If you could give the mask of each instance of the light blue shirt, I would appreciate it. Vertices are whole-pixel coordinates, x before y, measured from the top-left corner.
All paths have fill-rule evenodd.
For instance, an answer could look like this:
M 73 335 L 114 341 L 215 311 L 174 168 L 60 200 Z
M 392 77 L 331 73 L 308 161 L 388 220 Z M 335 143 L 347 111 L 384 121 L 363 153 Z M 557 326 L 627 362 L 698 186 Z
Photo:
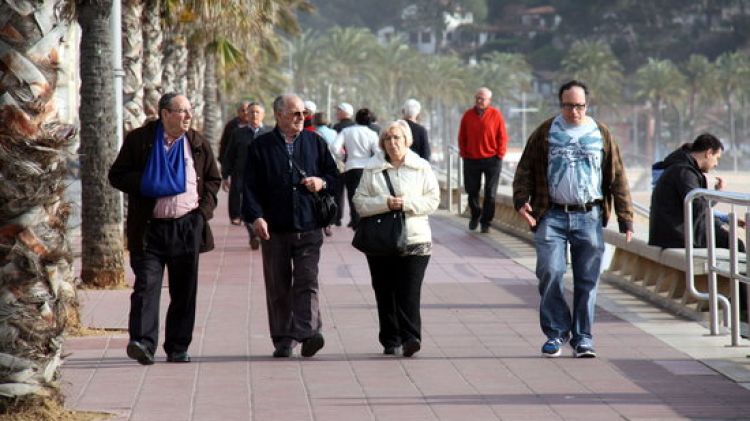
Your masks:
M 566 204 L 585 204 L 603 198 L 601 186 L 602 182 L 603 140 L 601 133 L 595 121 L 587 116 L 584 123 L 578 126 L 568 125 L 562 116 L 558 115 L 552 123 L 549 134 L 549 157 L 548 176 L 550 200 L 555 203 Z

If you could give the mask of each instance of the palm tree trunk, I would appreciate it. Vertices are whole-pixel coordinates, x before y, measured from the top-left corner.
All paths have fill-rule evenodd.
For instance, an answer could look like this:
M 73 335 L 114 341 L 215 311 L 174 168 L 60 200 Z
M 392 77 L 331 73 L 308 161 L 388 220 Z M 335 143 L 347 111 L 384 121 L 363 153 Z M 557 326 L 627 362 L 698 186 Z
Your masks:
M 204 125 L 203 111 L 204 109 L 204 93 L 205 81 L 204 77 L 205 69 L 205 47 L 199 43 L 191 43 L 189 50 L 187 77 L 188 86 L 187 91 L 187 95 L 190 100 L 194 111 L 192 125 L 196 130 L 203 131 Z
M 141 20 L 144 5 L 143 0 L 125 0 L 122 12 L 122 36 L 124 79 L 123 89 L 124 119 L 124 131 L 128 132 L 142 125 L 146 117 L 143 105 L 143 96 L 144 92 L 142 71 L 143 55 L 143 34 Z
M 162 85 L 164 93 L 173 92 L 186 94 L 187 90 L 186 66 L 188 62 L 187 58 L 188 56 L 186 40 L 182 30 L 175 28 L 171 28 L 163 45 L 164 51 L 163 62 Z
M 215 156 L 219 156 L 218 154 L 221 126 L 221 112 L 218 100 L 216 58 L 216 53 L 210 50 L 205 56 L 206 67 L 205 72 L 204 98 L 205 102 L 204 115 L 204 128 L 203 133 L 209 141 L 212 146 Z
M 75 126 L 59 122 L 54 96 L 57 84 L 58 52 L 68 25 L 55 12 L 65 3 L 61 0 L 44 2 L 32 1 L 0 2 L 0 16 L 4 17 L 4 32 L 16 34 L 12 46 L 0 40 L 0 59 L 15 66 L 3 66 L 4 77 L 0 78 L 0 209 L 0 297 L 0 390 L 0 414 L 35 406 L 39 399 L 51 398 L 61 402 L 59 369 L 62 359 L 63 334 L 69 311 L 75 313 L 76 301 L 72 257 L 66 233 L 66 224 L 71 205 L 62 202 L 65 187 L 66 159 L 75 140 Z
M 161 52 L 162 44 L 162 32 L 160 16 L 161 0 L 145 0 L 145 6 L 143 12 L 143 75 L 144 97 L 144 110 L 147 118 L 152 119 L 158 118 L 158 102 L 163 92 L 161 87 L 162 75 L 162 56 Z
M 80 112 L 81 132 L 80 138 L 82 199 L 81 229 L 82 239 L 82 265 L 81 278 L 84 284 L 92 286 L 116 286 L 124 283 L 123 246 L 121 227 L 121 196 L 107 183 L 107 172 L 117 153 L 116 131 L 120 129 L 111 115 L 116 106 L 114 95 L 111 41 L 111 29 L 109 23 L 112 0 L 91 0 L 78 2 L 78 21 L 82 30 L 80 50 L 81 100 Z

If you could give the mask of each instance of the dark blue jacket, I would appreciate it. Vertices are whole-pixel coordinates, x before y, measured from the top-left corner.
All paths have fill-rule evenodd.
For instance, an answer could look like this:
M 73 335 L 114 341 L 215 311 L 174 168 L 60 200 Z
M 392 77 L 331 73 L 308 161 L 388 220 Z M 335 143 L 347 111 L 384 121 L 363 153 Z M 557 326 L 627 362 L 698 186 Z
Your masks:
M 314 211 L 314 197 L 300 182 L 303 177 L 291 165 L 283 137 L 277 126 L 271 132 L 261 135 L 252 142 L 249 148 L 245 170 L 245 181 L 242 210 L 245 221 L 251 223 L 262 216 L 268 224 L 269 232 L 301 232 L 323 227 L 317 220 Z M 331 192 L 335 191 L 338 175 L 336 164 L 324 139 L 314 132 L 303 130 L 294 141 L 293 160 L 305 170 L 308 176 L 320 177 L 326 181 L 327 185 L 326 189 Z

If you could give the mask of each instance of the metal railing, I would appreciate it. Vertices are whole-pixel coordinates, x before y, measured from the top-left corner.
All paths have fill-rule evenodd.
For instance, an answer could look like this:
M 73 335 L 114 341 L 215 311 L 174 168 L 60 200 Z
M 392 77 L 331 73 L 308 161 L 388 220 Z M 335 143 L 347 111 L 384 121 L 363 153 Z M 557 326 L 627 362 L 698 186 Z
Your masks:
M 744 274 L 740 272 L 739 265 L 738 234 L 738 218 L 734 210 L 735 205 L 745 207 L 745 220 L 750 222 L 750 195 L 731 192 L 722 192 L 705 189 L 694 189 L 688 193 L 684 200 L 684 222 L 685 249 L 687 266 L 685 272 L 687 289 L 694 297 L 709 300 L 710 326 L 711 335 L 719 335 L 718 307 L 721 303 L 724 316 L 724 325 L 730 328 L 732 346 L 738 346 L 740 338 L 740 310 L 739 281 L 750 285 L 750 280 L 747 276 L 748 270 L 748 263 L 746 258 Z M 707 258 L 708 294 L 699 292 L 695 285 L 694 251 L 693 240 L 694 236 L 693 221 L 693 201 L 700 198 L 717 203 L 732 204 L 732 211 L 728 214 L 729 220 L 729 265 L 728 269 L 717 264 L 714 217 L 713 208 L 706 212 Z M 717 274 L 729 278 L 731 302 L 718 292 Z M 745 237 L 745 244 L 750 244 L 750 230 L 746 230 Z

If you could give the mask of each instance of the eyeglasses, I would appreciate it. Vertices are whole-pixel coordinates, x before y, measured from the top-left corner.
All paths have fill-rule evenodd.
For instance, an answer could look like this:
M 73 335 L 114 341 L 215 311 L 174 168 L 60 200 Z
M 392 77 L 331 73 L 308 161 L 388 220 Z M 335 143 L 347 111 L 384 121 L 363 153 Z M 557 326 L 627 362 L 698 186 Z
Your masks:
M 193 110 L 189 108 L 187 109 L 169 109 L 170 112 L 172 112 L 180 114 L 192 114 L 193 112 Z
M 286 112 L 285 114 L 288 116 L 298 118 L 304 118 L 305 116 L 306 115 L 304 111 L 297 111 L 295 112 Z
M 564 110 L 570 111 L 574 109 L 577 111 L 582 111 L 586 108 L 586 104 L 561 103 L 561 108 L 566 109 Z

